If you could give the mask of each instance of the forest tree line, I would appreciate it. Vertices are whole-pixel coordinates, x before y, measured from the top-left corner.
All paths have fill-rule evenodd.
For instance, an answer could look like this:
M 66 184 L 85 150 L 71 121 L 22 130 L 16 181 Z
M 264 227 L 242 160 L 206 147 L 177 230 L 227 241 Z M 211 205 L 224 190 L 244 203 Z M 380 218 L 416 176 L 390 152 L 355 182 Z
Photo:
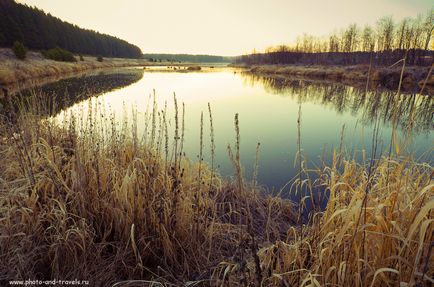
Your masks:
M 0 47 L 11 47 L 17 41 L 22 42 L 26 47 L 36 50 L 44 50 L 59 47 L 77 54 L 98 55 L 108 57 L 139 58 L 143 55 L 140 48 L 136 46 L 118 38 L 91 30 L 83 29 L 75 25 L 68 23 L 45 12 L 37 8 L 17 3 L 12 0 L 0 0 Z
M 156 61 L 179 62 L 183 62 L 204 63 L 228 63 L 232 61 L 232 57 L 228 57 L 212 55 L 203 55 L 181 54 L 160 54 L 153 53 L 149 54 L 144 54 L 143 57 L 151 61 Z
M 372 58 L 376 64 L 389 65 L 403 58 L 407 53 L 407 63 L 415 65 L 431 65 L 434 57 L 433 50 L 434 42 L 432 38 L 434 27 L 434 9 L 430 9 L 425 15 L 420 15 L 415 18 L 405 18 L 396 23 L 391 16 L 384 17 L 378 20 L 375 26 L 368 26 L 360 27 L 356 24 L 350 24 L 346 29 L 333 33 L 327 37 L 316 37 L 308 34 L 298 37 L 295 45 L 280 45 L 267 48 L 265 53 L 253 53 L 249 55 L 244 55 L 237 58 L 235 62 L 250 64 L 339 64 L 369 64 Z

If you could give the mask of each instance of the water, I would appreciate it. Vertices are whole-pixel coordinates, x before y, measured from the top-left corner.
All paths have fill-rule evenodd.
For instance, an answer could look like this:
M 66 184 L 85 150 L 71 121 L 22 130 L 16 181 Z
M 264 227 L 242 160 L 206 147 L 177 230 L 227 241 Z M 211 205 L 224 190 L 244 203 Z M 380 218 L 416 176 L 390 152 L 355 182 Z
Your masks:
M 104 93 L 92 101 L 84 101 L 76 103 L 57 116 L 60 121 L 68 113 L 84 115 L 91 104 L 116 115 L 119 122 L 123 119 L 122 115 L 126 110 L 130 114 L 132 107 L 136 107 L 139 133 L 144 131 L 145 113 L 151 95 L 155 89 L 156 101 L 161 111 L 167 103 L 167 112 L 169 129 L 174 130 L 174 108 L 173 93 L 175 93 L 181 110 L 181 103 L 185 103 L 185 138 L 184 149 L 186 156 L 193 160 L 198 160 L 200 135 L 200 119 L 202 111 L 204 116 L 204 160 L 210 162 L 210 147 L 208 102 L 212 108 L 216 150 L 216 165 L 223 176 L 230 177 L 234 170 L 228 155 L 228 144 L 234 148 L 235 140 L 234 115 L 238 112 L 241 138 L 241 161 L 247 178 L 251 178 L 255 160 L 257 143 L 260 143 L 258 182 L 271 191 L 277 191 L 295 177 L 298 169 L 295 164 L 298 131 L 297 122 L 301 108 L 301 146 L 305 167 L 314 168 L 323 160 L 330 162 L 333 149 L 339 149 L 342 130 L 344 126 L 343 143 L 343 150 L 347 156 L 362 161 L 362 150 L 366 150 L 366 157 L 369 158 L 373 127 L 378 115 L 380 126 L 379 150 L 388 150 L 392 127 L 391 123 L 394 112 L 398 115 L 398 138 L 402 138 L 409 119 L 413 115 L 413 142 L 407 151 L 412 152 L 419 160 L 433 163 L 432 149 L 434 141 L 432 112 L 434 107 L 433 97 L 418 95 L 402 95 L 398 97 L 395 92 L 380 91 L 367 94 L 355 88 L 327 83 L 310 83 L 297 80 L 293 81 L 253 76 L 230 68 L 209 68 L 199 72 L 168 72 L 169 69 L 145 71 L 142 78 L 124 87 Z M 399 145 L 401 150 L 405 147 L 401 141 Z

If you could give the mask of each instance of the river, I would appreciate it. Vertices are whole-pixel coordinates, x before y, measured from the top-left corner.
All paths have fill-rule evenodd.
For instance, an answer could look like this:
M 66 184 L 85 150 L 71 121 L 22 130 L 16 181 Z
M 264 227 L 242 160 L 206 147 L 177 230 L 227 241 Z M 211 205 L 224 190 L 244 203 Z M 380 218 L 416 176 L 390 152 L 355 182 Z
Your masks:
M 433 119 L 434 99 L 426 95 L 408 94 L 397 95 L 395 91 L 371 91 L 367 93 L 363 90 L 338 84 L 256 76 L 237 69 L 218 67 L 208 67 L 198 71 L 181 71 L 166 67 L 146 69 L 115 70 L 63 80 L 37 88 L 45 93 L 55 93 L 59 99 L 66 90 L 72 101 L 62 105 L 52 118 L 61 124 L 69 115 L 74 114 L 85 122 L 90 108 L 113 115 L 120 128 L 128 116 L 128 126 L 132 126 L 132 118 L 137 117 L 137 129 L 141 139 L 146 128 L 150 137 L 149 117 L 155 90 L 155 99 L 159 111 L 166 109 L 168 129 L 172 140 L 175 127 L 174 92 L 177 100 L 180 126 L 182 117 L 182 102 L 185 106 L 185 134 L 183 147 L 186 157 L 198 161 L 200 150 L 200 133 L 201 113 L 203 113 L 203 157 L 205 162 L 211 163 L 210 121 L 207 103 L 211 105 L 215 144 L 215 166 L 224 177 L 231 177 L 234 172 L 233 165 L 228 155 L 228 144 L 234 149 L 236 140 L 234 117 L 238 113 L 239 121 L 241 161 L 247 179 L 251 179 L 257 153 L 257 144 L 260 143 L 259 151 L 258 182 L 271 192 L 288 191 L 299 169 L 297 162 L 299 148 L 305 170 L 322 168 L 323 163 L 330 163 L 334 153 L 341 153 L 348 159 L 354 159 L 362 164 L 370 159 L 374 124 L 379 124 L 379 135 L 377 156 L 388 154 L 394 121 L 398 130 L 391 151 L 411 156 L 419 161 L 433 163 Z M 144 123 L 148 117 L 148 126 Z

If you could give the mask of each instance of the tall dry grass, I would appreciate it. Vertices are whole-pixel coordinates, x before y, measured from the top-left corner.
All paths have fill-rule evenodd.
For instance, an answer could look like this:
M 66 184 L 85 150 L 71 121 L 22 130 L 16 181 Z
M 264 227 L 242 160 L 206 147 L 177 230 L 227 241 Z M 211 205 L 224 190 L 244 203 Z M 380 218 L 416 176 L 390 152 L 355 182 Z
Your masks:
M 227 147 L 236 171 L 234 183 L 223 179 L 214 169 L 214 154 L 210 168 L 202 160 L 202 149 L 208 139 L 203 130 L 204 114 L 201 115 L 200 156 L 198 163 L 183 157 L 184 117 L 184 104 L 181 112 L 175 95 L 174 133 L 169 132 L 168 115 L 156 105 L 155 99 L 147 109 L 144 137 L 138 137 L 136 111 L 130 120 L 125 116 L 120 129 L 113 115 L 108 115 L 95 103 L 85 115 L 68 114 L 60 125 L 40 116 L 45 108 L 41 101 L 23 107 L 18 115 L 3 118 L 1 124 L 0 155 L 0 281 L 4 286 L 10 279 L 86 279 L 93 286 L 149 286 L 158 282 L 163 286 L 432 286 L 434 269 L 432 254 L 434 227 L 433 219 L 434 199 L 433 169 L 430 164 L 418 162 L 400 152 L 398 144 L 394 142 L 394 151 L 386 156 L 378 156 L 376 150 L 366 164 L 346 159 L 341 147 L 334 153 L 332 162 L 316 169 L 317 179 L 313 181 L 302 160 L 302 142 L 299 138 L 298 158 L 299 172 L 294 187 L 306 192 L 304 201 L 311 201 L 313 207 L 308 217 L 303 205 L 298 208 L 279 196 L 263 195 L 254 178 L 251 183 L 244 178 L 240 158 L 240 141 L 239 116 L 235 116 L 235 146 Z M 321 190 L 328 199 L 326 209 L 320 210 L 313 198 L 313 190 Z M 214 130 L 210 129 L 209 143 L 214 151 Z M 210 106 L 208 112 L 211 127 L 213 120 Z M 298 131 L 301 138 L 301 106 Z M 255 175 L 259 171 L 255 163 Z M 258 143 L 257 158 L 260 152 Z
M 60 126 L 38 115 L 44 114 L 44 104 L 35 103 L 24 106 L 20 114 L 2 120 L 1 127 L 0 152 L 3 159 L 0 164 L 0 279 L 3 284 L 12 279 L 37 278 L 41 279 L 60 278 L 65 280 L 78 278 L 90 280 L 92 286 L 108 286 L 122 280 L 144 279 L 174 286 L 189 281 L 211 283 L 213 269 L 223 260 L 240 261 L 246 258 L 238 258 L 251 236 L 262 242 L 267 238 L 272 241 L 285 239 L 287 231 L 293 222 L 292 205 L 288 200 L 260 195 L 260 189 L 244 182 L 241 193 L 239 184 L 225 181 L 214 170 L 207 167 L 203 162 L 192 163 L 182 155 L 181 131 L 176 131 L 174 150 L 177 155 L 170 152 L 167 115 L 154 104 L 146 116 L 149 120 L 147 136 L 138 138 L 136 112 L 131 120 L 125 118 L 119 130 L 113 115 L 102 116 L 101 106 L 91 104 L 86 115 L 68 115 Z M 177 123 L 183 117 L 177 112 L 174 119 Z M 249 221 L 249 234 L 246 226 Z

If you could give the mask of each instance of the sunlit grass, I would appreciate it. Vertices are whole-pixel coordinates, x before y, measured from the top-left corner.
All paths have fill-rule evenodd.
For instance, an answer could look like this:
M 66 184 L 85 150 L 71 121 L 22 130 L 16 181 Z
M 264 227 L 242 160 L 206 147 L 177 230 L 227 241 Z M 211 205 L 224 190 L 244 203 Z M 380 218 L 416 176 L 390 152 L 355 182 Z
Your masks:
M 128 67 L 137 66 L 141 66 L 147 63 L 145 60 L 113 58 L 107 58 L 102 62 L 98 62 L 95 57 L 85 56 L 82 61 L 78 61 L 74 63 L 60 62 L 43 58 L 43 56 L 38 52 L 29 52 L 26 60 L 17 60 L 11 49 L 2 48 L 0 51 L 0 61 L 1 65 L 0 72 L 0 84 L 3 85 L 15 84 L 22 81 L 29 80 L 33 80 L 39 78 L 43 78 L 59 76 L 65 76 L 85 71 L 101 68 Z
M 204 286 L 409 286 L 433 283 L 432 245 L 434 230 L 433 218 L 434 200 L 433 170 L 430 164 L 417 162 L 401 153 L 377 157 L 374 153 L 369 163 L 358 163 L 343 156 L 340 150 L 335 151 L 332 162 L 314 170 L 318 179 L 310 179 L 308 170 L 302 162 L 301 147 L 302 126 L 299 124 L 299 143 L 298 154 L 299 174 L 293 186 L 305 195 L 303 202 L 310 201 L 312 206 L 309 216 L 303 204 L 297 206 L 278 196 L 264 195 L 258 184 L 245 180 L 240 162 L 240 142 L 239 117 L 235 116 L 234 146 L 227 147 L 236 171 L 233 182 L 221 177 L 214 168 L 213 154 L 210 167 L 202 161 L 203 146 L 208 143 L 214 151 L 214 133 L 203 131 L 203 121 L 209 120 L 212 128 L 212 108 L 201 116 L 200 157 L 198 162 L 193 162 L 183 156 L 184 110 L 174 97 L 175 115 L 167 115 L 164 107 L 158 107 L 155 102 L 147 108 L 144 136 L 139 136 L 137 130 L 137 112 L 133 110 L 131 119 L 125 118 L 119 127 L 113 115 L 101 113 L 96 105 L 90 104 L 86 117 L 70 114 L 60 124 L 40 116 L 45 108 L 43 103 L 33 103 L 30 109 L 23 107 L 20 113 L 4 118 L 0 126 L 2 136 L 0 140 L 0 282 L 22 278 L 55 279 L 89 279 L 92 286 L 108 286 L 120 281 L 144 280 L 174 286 L 193 284 Z M 320 210 L 309 191 L 318 186 L 328 198 L 326 209 Z M 168 117 L 173 117 L 175 131 L 169 132 Z

